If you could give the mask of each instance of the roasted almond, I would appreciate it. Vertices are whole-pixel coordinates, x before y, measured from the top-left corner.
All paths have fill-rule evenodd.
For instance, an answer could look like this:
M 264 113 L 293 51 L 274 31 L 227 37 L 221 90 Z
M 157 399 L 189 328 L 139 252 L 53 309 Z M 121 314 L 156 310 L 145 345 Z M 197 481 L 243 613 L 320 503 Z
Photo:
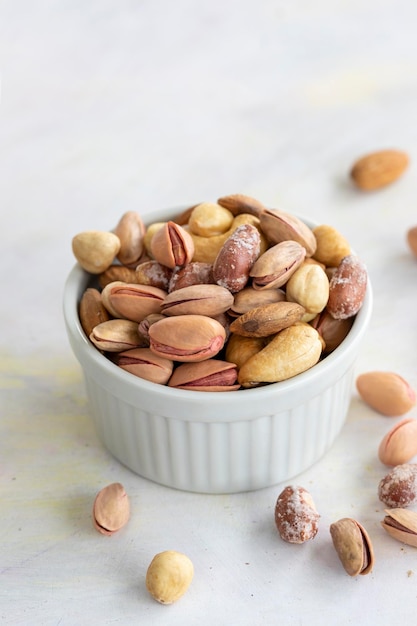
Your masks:
M 370 191 L 379 189 L 396 181 L 404 172 L 407 168 L 409 163 L 409 157 L 405 152 L 393 149 L 377 151 L 366 155 L 357 160 L 353 165 L 351 169 L 350 175 L 355 185 L 362 190 Z

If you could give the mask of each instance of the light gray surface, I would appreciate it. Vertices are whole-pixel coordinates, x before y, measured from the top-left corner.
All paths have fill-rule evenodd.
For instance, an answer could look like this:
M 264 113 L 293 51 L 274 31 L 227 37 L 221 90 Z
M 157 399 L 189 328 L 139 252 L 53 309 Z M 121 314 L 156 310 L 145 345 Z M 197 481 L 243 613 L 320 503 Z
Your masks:
M 211 497 L 172 491 L 141 479 L 115 462 L 98 442 L 87 409 L 81 373 L 65 337 L 61 308 L 63 282 L 73 262 L 69 241 L 80 230 L 112 228 L 124 210 L 192 204 L 236 192 L 251 194 L 264 202 L 338 227 L 365 261 L 374 285 L 375 305 L 373 321 L 358 362 L 358 372 L 382 368 L 398 372 L 417 388 L 416 357 L 417 263 L 407 248 L 405 232 L 417 223 L 415 182 L 417 75 L 416 5 L 410 0 L 361 1 L 235 2 L 34 2 L 9 0 L 0 4 L 1 107 L 0 150 L 1 238 L 2 245 L 0 335 L 1 375 L 0 464 L 1 515 L 0 615 L 4 624 L 234 624 L 239 625 L 392 624 L 398 617 L 411 624 L 417 608 L 415 550 L 389 539 L 379 525 L 384 510 L 376 495 L 378 482 L 387 470 L 377 459 L 378 442 L 394 422 L 366 408 L 354 394 L 346 426 L 331 452 L 296 481 L 311 491 L 322 517 L 317 539 L 300 547 L 282 543 L 273 525 L 274 502 L 283 485 L 253 493 Z M 144 586 L 145 571 L 155 552 L 173 548 L 187 553 L 195 564 L 195 579 L 187 595 L 171 608 L 158 605 L 148 596 Z M 347 174 L 354 158 L 384 146 L 408 150 L 412 160 L 408 173 L 395 185 L 375 194 L 361 194 L 352 189 Z M 365 525 L 374 542 L 376 562 L 372 575 L 351 580 L 341 567 L 330 543 L 328 524 L 342 516 L 354 516 Z M 122 481 L 132 500 L 132 521 L 118 536 L 102 538 L 91 526 L 91 506 L 97 490 L 111 481 Z

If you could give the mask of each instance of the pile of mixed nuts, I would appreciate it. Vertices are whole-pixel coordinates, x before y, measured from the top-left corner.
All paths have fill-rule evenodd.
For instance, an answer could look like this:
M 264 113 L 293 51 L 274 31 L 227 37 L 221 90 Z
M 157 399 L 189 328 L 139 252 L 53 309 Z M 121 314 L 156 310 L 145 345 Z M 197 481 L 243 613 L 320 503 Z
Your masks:
M 73 237 L 72 248 L 78 263 L 96 278 L 97 286 L 89 286 L 82 297 L 79 313 L 83 329 L 94 345 L 121 368 L 144 379 L 177 388 L 204 391 L 231 391 L 285 380 L 310 368 L 336 348 L 346 336 L 366 296 L 367 272 L 361 260 L 351 253 L 350 245 L 336 229 L 325 224 L 311 228 L 297 217 L 276 209 L 269 209 L 256 199 L 238 194 L 196 205 L 167 221 L 145 225 L 137 211 L 125 212 L 112 232 L 86 231 Z

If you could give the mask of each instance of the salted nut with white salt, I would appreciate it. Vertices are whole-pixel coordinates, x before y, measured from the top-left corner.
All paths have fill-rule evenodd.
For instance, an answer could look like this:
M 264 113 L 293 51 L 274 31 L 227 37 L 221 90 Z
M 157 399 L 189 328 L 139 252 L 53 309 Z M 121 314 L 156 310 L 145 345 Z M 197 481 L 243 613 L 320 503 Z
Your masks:
M 374 563 L 374 556 L 372 544 L 369 536 L 364 527 L 358 522 L 351 518 L 343 518 L 330 525 L 330 532 L 334 547 L 345 570 L 350 576 L 365 575 L 372 571 Z
M 296 485 L 289 485 L 280 493 L 276 502 L 274 514 L 275 524 L 282 539 L 290 543 L 301 544 L 314 538 L 318 531 L 318 524 L 320 517 L 312 497 L 310 493 L 303 487 Z
M 93 508 L 93 523 L 95 528 L 102 534 L 110 536 L 120 530 L 128 522 L 130 515 L 130 506 L 129 499 L 122 484 L 117 482 L 108 485 L 99 491 L 94 501 Z

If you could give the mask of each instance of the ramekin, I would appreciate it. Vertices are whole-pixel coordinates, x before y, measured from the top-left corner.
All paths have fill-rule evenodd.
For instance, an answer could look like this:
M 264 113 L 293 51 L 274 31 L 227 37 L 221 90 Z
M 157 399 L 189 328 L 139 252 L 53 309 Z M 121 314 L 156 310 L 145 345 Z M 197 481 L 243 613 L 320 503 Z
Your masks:
M 115 458 L 139 475 L 160 484 L 185 491 L 215 494 L 255 490 L 290 480 L 316 463 L 330 448 L 339 434 L 346 419 L 352 395 L 355 362 L 372 313 L 372 288 L 369 280 L 365 299 L 349 333 L 340 346 L 311 369 L 288 380 L 257 388 L 228 392 L 202 392 L 174 389 L 138 378 L 120 368 L 101 354 L 85 336 L 78 317 L 79 301 L 85 289 L 91 282 L 91 277 L 76 263 L 65 283 L 63 305 L 65 323 L 70 345 L 83 371 L 91 414 L 100 440 Z M 149 222 L 163 221 L 172 215 L 174 211 L 155 211 L 142 217 Z M 310 227 L 315 225 L 309 220 L 302 218 Z

